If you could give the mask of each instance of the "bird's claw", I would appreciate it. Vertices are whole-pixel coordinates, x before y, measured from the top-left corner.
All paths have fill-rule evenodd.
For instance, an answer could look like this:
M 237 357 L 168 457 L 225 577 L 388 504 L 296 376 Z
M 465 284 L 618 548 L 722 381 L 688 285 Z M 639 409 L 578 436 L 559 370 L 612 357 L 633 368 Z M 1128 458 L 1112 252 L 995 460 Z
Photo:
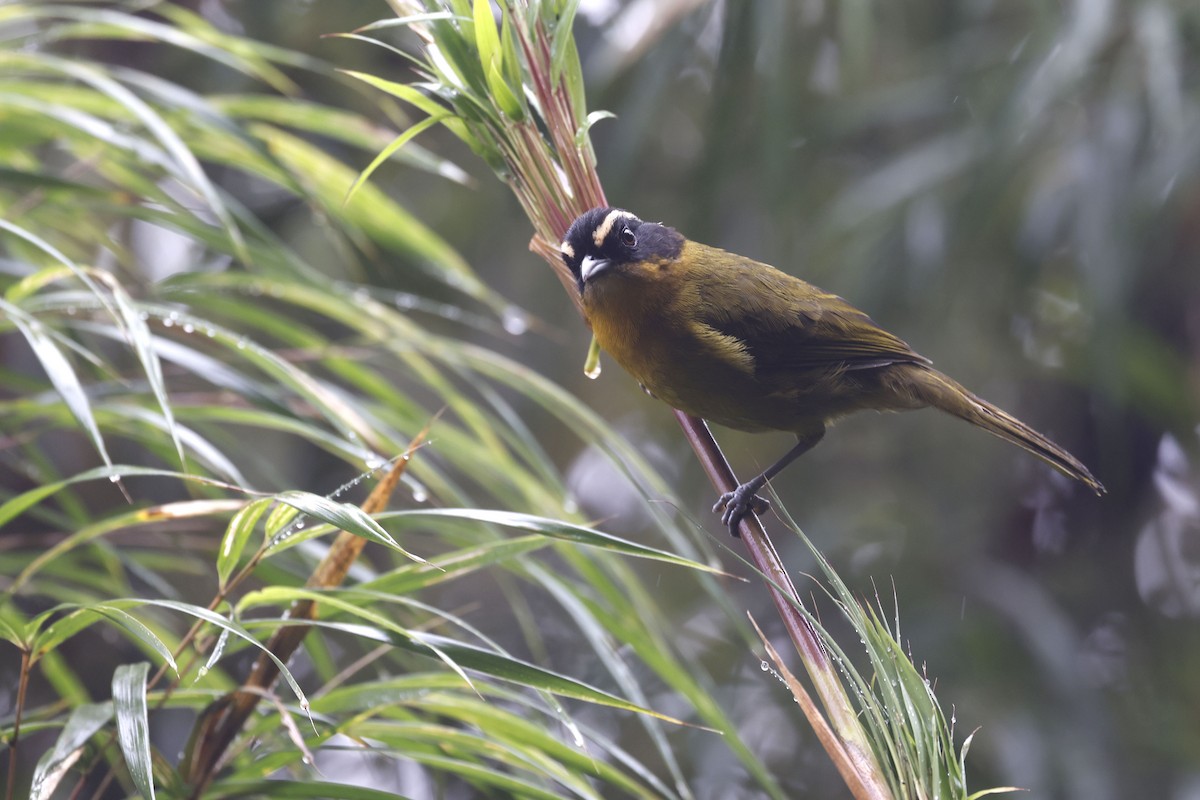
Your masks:
M 756 495 L 757 486 L 750 484 L 742 484 L 733 491 L 723 494 L 714 505 L 712 509 L 714 513 L 720 512 L 722 523 L 727 526 L 734 537 L 739 537 L 738 527 L 742 519 L 752 511 L 758 514 L 764 513 L 770 506 L 769 501 Z

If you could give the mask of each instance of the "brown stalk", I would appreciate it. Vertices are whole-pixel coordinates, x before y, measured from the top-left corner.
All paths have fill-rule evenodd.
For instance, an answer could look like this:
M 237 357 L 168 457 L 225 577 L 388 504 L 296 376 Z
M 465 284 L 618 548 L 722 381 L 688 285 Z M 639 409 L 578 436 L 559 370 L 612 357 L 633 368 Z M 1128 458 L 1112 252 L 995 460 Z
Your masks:
M 869 752 L 864 752 L 854 744 L 841 739 L 836 735 L 809 694 L 786 666 L 780 655 L 764 634 L 752 616 L 748 615 L 755 630 L 763 644 L 767 654 L 811 725 L 818 739 L 831 758 L 836 768 L 856 800 L 888 800 L 891 796 L 890 790 L 878 782 L 878 772 L 864 767 L 864 760 L 873 759 Z
M 18 762 L 18 743 L 23 712 L 25 706 L 31 662 L 29 650 L 23 648 L 21 652 L 21 660 L 12 734 L 8 744 L 9 749 L 8 772 L 5 797 L 9 800 L 15 798 L 15 784 Z
M 192 733 L 180 772 L 191 787 L 191 798 L 199 798 L 215 775 L 231 745 L 262 698 L 270 694 L 279 674 L 277 664 L 265 653 L 260 653 L 242 687 L 212 703 L 201 715 Z M 326 554 L 305 583 L 308 589 L 334 588 L 340 585 L 365 545 L 367 539 L 341 530 Z M 392 468 L 361 505 L 363 511 L 372 515 L 384 510 L 408 464 L 412 454 L 424 440 L 429 430 L 428 425 L 411 442 L 402 456 L 396 460 Z M 293 656 L 310 629 L 308 625 L 298 624 L 279 628 L 265 645 L 284 664 Z M 314 620 L 317 615 L 317 604 L 309 599 L 293 602 L 287 615 L 290 620 Z

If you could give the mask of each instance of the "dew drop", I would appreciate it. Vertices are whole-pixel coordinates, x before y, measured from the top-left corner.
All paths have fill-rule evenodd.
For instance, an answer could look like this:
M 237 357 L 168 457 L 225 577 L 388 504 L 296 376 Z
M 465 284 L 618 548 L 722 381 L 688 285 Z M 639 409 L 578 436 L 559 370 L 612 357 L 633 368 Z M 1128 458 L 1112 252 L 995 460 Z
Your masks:
M 183 333 L 191 334 L 195 332 L 195 327 L 191 323 L 187 323 L 182 326 Z
M 109 476 L 109 481 L 114 484 L 118 483 L 123 479 L 119 473 L 116 473 Z
M 565 513 L 571 515 L 575 514 L 579 512 L 579 506 L 575 499 L 571 498 L 566 498 L 563 502 L 563 508 Z
M 175 320 L 173 316 L 168 317 L 163 319 L 162 323 L 164 327 L 169 328 L 175 326 Z
M 150 316 L 148 312 L 144 311 L 140 311 L 138 314 L 139 319 L 143 321 L 147 321 Z
M 245 339 L 240 338 L 236 344 L 237 349 L 242 350 L 246 349 L 246 343 Z
M 76 315 L 77 311 L 75 306 L 69 306 L 65 309 L 67 316 L 72 316 Z
M 765 672 L 770 669 L 770 664 L 766 660 L 760 661 L 760 666 L 761 670 Z
M 502 319 L 502 324 L 506 332 L 515 336 L 519 336 L 525 333 L 528 329 L 529 322 L 527 317 L 524 312 L 519 309 L 511 306 L 503 310 Z
M 370 470 L 376 470 L 383 466 L 384 460 L 377 455 L 373 454 L 365 459 L 365 466 Z

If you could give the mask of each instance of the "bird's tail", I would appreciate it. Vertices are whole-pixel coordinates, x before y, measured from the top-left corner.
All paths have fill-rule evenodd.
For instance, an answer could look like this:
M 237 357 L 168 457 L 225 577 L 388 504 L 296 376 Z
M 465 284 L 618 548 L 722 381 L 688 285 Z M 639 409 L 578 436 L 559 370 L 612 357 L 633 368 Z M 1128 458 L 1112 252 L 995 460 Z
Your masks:
M 975 395 L 950 378 L 935 370 L 921 367 L 919 374 L 913 374 L 912 391 L 923 403 L 958 417 L 1030 452 L 1066 475 L 1084 483 L 1098 495 L 1105 493 L 1105 488 L 1077 458 L 1005 411 Z

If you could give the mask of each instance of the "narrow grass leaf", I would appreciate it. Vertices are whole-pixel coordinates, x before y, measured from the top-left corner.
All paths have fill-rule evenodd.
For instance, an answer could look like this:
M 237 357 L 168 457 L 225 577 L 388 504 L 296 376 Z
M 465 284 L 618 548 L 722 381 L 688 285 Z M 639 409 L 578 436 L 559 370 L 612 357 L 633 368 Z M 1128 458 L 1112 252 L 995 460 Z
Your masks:
M 410 594 L 424 588 L 459 578 L 493 565 L 511 561 L 549 546 L 552 540 L 539 534 L 513 538 L 505 538 L 439 556 L 430 560 L 428 564 L 405 564 L 371 581 L 361 584 L 361 588 L 396 594 Z
M 273 800 L 277 798 L 313 798 L 317 800 L 406 800 L 409 796 L 387 791 L 356 786 L 349 784 L 307 780 L 264 779 L 251 781 L 241 780 L 219 781 L 215 788 L 221 798 L 253 798 L 257 800 Z
M 95 39 L 157 41 L 172 45 L 184 51 L 196 53 L 263 82 L 284 94 L 298 94 L 297 86 L 282 72 L 254 52 L 256 46 L 261 50 L 263 45 L 220 33 L 213 28 L 197 24 L 200 20 L 193 15 L 184 16 L 167 6 L 156 10 L 177 24 L 169 25 L 155 20 L 111 10 L 48 4 L 47 14 L 78 20 L 75 24 L 58 26 L 51 31 L 56 39 Z
M 125 331 L 141 365 L 149 386 L 158 404 L 175 447 L 181 469 L 186 470 L 186 456 L 179 429 L 176 424 L 160 361 L 153 345 L 153 338 L 146 322 L 128 294 L 116 280 L 106 276 L 106 282 L 111 293 Z
M 92 64 L 59 59 L 41 52 L 39 61 L 83 82 L 120 104 L 142 123 L 173 159 L 172 168 L 178 177 L 193 188 L 204 198 L 209 209 L 217 218 L 230 237 L 235 251 L 242 260 L 248 260 L 244 238 L 229 209 L 222 200 L 219 192 L 209 179 L 199 161 L 187 145 L 158 112 L 127 88 Z
M 621 554 L 660 561 L 715 574 L 728 575 L 719 569 L 655 548 L 644 545 L 590 528 L 555 519 L 508 511 L 470 508 L 388 512 L 385 516 L 392 519 L 416 522 L 444 518 L 467 520 L 534 532 L 554 538 L 600 548 Z
M 437 20 L 451 20 L 457 17 L 452 11 L 436 11 L 434 12 L 408 14 L 392 18 L 381 19 L 355 29 L 353 33 L 359 33 L 395 27 L 411 27 L 416 24 L 429 22 Z
M 91 607 L 98 613 L 126 630 L 136 638 L 149 646 L 178 674 L 178 667 L 170 650 L 156 634 L 144 624 L 123 609 L 105 603 L 101 603 Z
M 18 612 L 7 603 L 0 607 L 0 638 L 11 643 L 19 648 L 25 644 L 25 637 L 23 630 L 25 626 L 23 621 L 18 618 Z
M 374 518 L 355 505 L 343 503 L 318 495 L 300 491 L 288 491 L 276 496 L 277 500 L 295 508 L 304 514 L 326 523 L 336 528 L 384 545 L 410 559 L 420 563 L 428 563 L 422 558 L 408 552 L 389 534 L 379 524 Z M 271 542 L 271 548 L 284 543 L 286 539 Z
M 151 800 L 155 798 L 146 695 L 146 683 L 149 665 L 146 661 L 135 664 L 118 666 L 112 680 L 113 709 L 116 716 L 118 741 L 130 776 L 136 788 L 146 800 Z
M 410 127 L 388 144 L 356 178 L 347 191 L 343 203 L 349 203 L 359 189 L 371 176 L 377 168 L 418 135 L 451 115 L 448 111 L 442 111 L 415 124 Z
M 474 0 L 473 11 L 473 22 L 476 48 L 481 68 L 486 70 L 494 66 L 497 54 L 501 52 L 500 47 L 500 39 L 494 19 L 490 0 Z
M 547 730 L 540 721 L 529 720 L 529 710 L 525 708 L 510 709 L 475 697 L 447 692 L 435 692 L 415 699 L 408 706 L 422 709 L 440 718 L 454 719 L 487 732 L 488 736 L 508 745 L 519 752 L 530 748 L 553 759 L 556 767 L 566 768 L 555 771 L 576 778 L 583 775 L 589 775 L 633 796 L 646 795 L 645 788 L 605 760 L 596 758 L 583 749 L 563 742 L 560 736 Z
M 251 635 L 244 627 L 221 615 L 206 608 L 176 601 L 152 599 L 132 599 L 113 602 L 126 606 L 135 606 L 141 604 L 152 605 L 177 611 L 209 623 L 220 629 L 240 638 L 262 651 L 272 660 L 298 700 L 303 710 L 307 711 L 309 706 L 307 698 L 287 666 L 261 642 Z
M 187 475 L 177 471 L 122 464 L 109 466 L 97 467 L 77 474 L 69 478 L 47 483 L 37 486 L 11 498 L 0 505 L 0 527 L 1 527 L 47 498 L 67 487 L 78 483 L 104 479 L 114 482 L 117 476 L 150 476 L 170 478 L 229 489 L 238 489 L 232 485 L 198 476 Z M 142 511 L 129 512 L 134 515 L 142 514 Z
M 44 252 L 56 261 L 70 269 L 110 312 L 113 311 L 109 299 L 91 275 L 61 251 L 46 240 L 32 232 L 14 224 L 0 217 L 0 230 L 4 230 L 28 242 Z
M 650 716 L 679 725 L 687 724 L 680 720 L 638 705 L 582 682 L 540 667 L 510 655 L 468 644 L 443 636 L 401 628 L 383 617 L 378 617 L 378 624 L 368 625 L 331 621 L 326 619 L 306 620 L 303 624 L 341 632 L 370 640 L 384 643 L 445 662 L 447 658 L 460 668 L 472 670 L 504 681 L 574 699 Z M 331 604 L 334 594 L 279 587 L 270 587 L 245 597 L 239 607 L 251 605 L 260 600 L 275 602 L 288 598 L 311 599 L 318 603 L 334 605 L 356 616 L 369 617 L 374 613 L 341 601 Z M 295 620 L 284 619 L 274 620 L 272 624 L 295 624 Z M 253 625 L 263 625 L 265 620 L 254 620 Z
M 95 418 L 90 401 L 77 374 L 64 354 L 47 334 L 42 323 L 23 314 L 15 307 L 4 301 L 0 301 L 0 309 L 8 312 L 13 323 L 23 335 L 52 383 L 72 414 L 83 428 L 105 464 L 111 467 L 112 462 Z
M 573 29 L 574 20 L 579 6 L 579 0 L 568 0 L 559 13 L 557 22 L 554 26 L 551 56 L 551 85 L 557 85 L 566 66 L 569 54 L 574 42 Z
M 1018 792 L 1024 792 L 1028 790 L 1017 787 L 994 787 L 976 792 L 968 796 L 967 800 L 976 800 L 979 798 L 991 795 Z
M 246 505 L 235 514 L 226 529 L 218 549 L 216 565 L 220 590 L 224 591 L 228 578 L 238 563 L 245 546 L 261 517 L 272 504 L 271 498 L 261 498 Z
M 510 120 L 521 121 L 524 117 L 523 107 L 518 97 L 507 84 L 499 63 L 499 59 L 494 59 L 486 68 L 486 77 L 493 101 Z
M 49 800 L 64 777 L 84 753 L 86 744 L 91 737 L 109 723 L 113 715 L 113 703 L 82 703 L 73 708 L 52 749 L 46 751 L 39 760 L 34 771 L 30 792 L 30 800 Z
M 515 94 L 521 104 L 524 117 L 527 103 L 524 93 L 524 76 L 523 61 L 519 53 L 513 26 L 513 10 L 506 4 L 502 4 L 501 10 L 503 16 L 501 30 L 502 66 L 501 70 L 506 84 Z
M 577 130 L 575 136 L 575 143 L 577 147 L 582 147 L 587 144 L 591 128 L 598 122 L 604 119 L 615 119 L 616 115 L 610 111 L 598 110 L 589 113 L 584 122 Z M 589 352 L 584 372 L 588 377 L 593 378 L 599 375 L 598 358 L 598 348 L 597 346 L 593 357 L 593 348 L 589 348 Z M 591 366 L 594 361 L 596 366 Z
M 392 81 L 367 73 L 344 69 L 340 72 L 363 82 L 410 104 L 431 117 L 447 111 L 443 105 L 410 85 Z

